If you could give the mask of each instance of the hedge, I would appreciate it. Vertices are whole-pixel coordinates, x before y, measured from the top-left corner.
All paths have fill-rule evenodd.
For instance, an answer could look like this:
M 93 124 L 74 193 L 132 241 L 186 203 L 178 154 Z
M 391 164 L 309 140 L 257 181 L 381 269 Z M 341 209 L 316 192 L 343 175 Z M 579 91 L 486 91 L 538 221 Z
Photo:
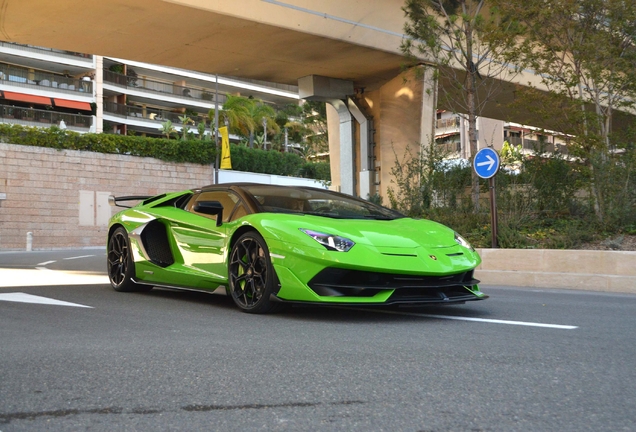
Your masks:
M 35 127 L 27 127 L 20 125 L 0 124 L 0 141 L 6 143 L 59 149 L 91 151 L 101 153 L 129 155 L 143 157 L 150 157 L 165 161 L 181 163 L 186 162 L 204 165 L 215 164 L 216 148 L 212 141 L 200 140 L 180 140 L 111 134 L 79 133 L 54 127 L 46 129 Z M 307 163 L 297 154 L 258 150 L 231 144 L 232 165 L 234 170 L 289 176 L 297 176 L 319 180 L 330 181 L 329 163 Z

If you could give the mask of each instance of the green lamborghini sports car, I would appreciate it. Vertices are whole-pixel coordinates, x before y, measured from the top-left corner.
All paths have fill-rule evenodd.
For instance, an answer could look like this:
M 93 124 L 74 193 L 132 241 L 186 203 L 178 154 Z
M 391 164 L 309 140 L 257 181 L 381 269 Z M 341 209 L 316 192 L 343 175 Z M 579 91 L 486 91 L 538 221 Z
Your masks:
M 140 201 L 111 217 L 108 231 L 107 254 L 108 275 L 113 288 L 118 291 L 144 291 L 159 287 L 212 292 L 222 287 L 242 311 L 253 313 L 271 312 L 289 304 L 366 305 L 457 303 L 488 298 L 480 290 L 473 274 L 481 259 L 468 242 L 451 229 L 431 221 L 408 218 L 397 212 L 351 196 L 317 188 L 236 183 L 222 184 L 150 197 L 111 197 L 111 204 L 123 207 L 125 202 Z

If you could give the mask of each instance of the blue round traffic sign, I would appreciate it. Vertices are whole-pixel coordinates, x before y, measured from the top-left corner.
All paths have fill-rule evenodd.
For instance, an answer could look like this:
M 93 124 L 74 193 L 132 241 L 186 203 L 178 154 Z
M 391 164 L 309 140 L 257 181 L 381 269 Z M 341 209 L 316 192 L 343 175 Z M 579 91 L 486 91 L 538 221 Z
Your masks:
M 491 178 L 498 172 L 500 165 L 500 159 L 498 153 L 494 149 L 487 147 L 478 151 L 473 162 L 473 167 L 478 176 L 485 179 Z

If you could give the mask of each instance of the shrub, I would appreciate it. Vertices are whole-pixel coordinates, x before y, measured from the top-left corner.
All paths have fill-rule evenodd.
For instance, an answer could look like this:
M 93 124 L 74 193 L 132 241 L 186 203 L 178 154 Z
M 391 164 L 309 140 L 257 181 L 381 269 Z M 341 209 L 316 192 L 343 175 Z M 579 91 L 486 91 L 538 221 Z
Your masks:
M 47 129 L 17 125 L 0 124 L 0 141 L 13 144 L 61 149 L 89 151 L 101 153 L 120 154 L 143 157 L 150 157 L 169 162 L 210 165 L 215 163 L 217 150 L 213 141 L 196 139 L 180 140 L 111 134 L 79 133 L 54 127 Z M 316 164 L 304 162 L 302 158 L 296 154 L 252 149 L 243 146 L 231 145 L 231 154 L 233 169 L 243 171 L 290 176 L 300 176 L 322 180 L 329 180 L 329 164 Z

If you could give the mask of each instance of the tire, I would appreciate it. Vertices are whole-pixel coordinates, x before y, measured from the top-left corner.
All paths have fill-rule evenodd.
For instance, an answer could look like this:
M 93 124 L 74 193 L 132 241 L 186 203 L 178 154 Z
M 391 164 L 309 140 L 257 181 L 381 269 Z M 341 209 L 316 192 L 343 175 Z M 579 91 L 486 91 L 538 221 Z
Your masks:
M 253 230 L 244 234 L 236 241 L 231 250 L 228 268 L 228 288 L 230 296 L 238 308 L 247 313 L 265 313 L 278 311 L 283 308 L 283 304 L 270 301 L 270 296 L 273 292 L 275 277 L 268 248 L 262 236 Z
M 132 279 L 135 275 L 135 270 L 130 243 L 126 230 L 122 227 L 118 227 L 111 236 L 108 243 L 107 258 L 107 266 L 108 276 L 112 287 L 117 291 L 124 292 L 147 291 L 151 290 L 153 286 L 137 284 Z

